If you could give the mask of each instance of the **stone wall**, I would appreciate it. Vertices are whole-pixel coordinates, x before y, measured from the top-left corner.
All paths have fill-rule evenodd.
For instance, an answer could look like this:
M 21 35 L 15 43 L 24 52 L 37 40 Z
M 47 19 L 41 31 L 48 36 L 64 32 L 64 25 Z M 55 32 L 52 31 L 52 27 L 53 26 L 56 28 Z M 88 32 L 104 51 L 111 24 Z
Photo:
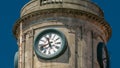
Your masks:
M 99 37 L 100 31 L 94 29 L 98 29 L 95 27 L 93 27 L 94 25 L 86 21 L 82 20 L 77 20 L 73 18 L 63 18 L 64 20 L 59 21 L 55 20 L 51 20 L 45 19 L 47 20 L 43 22 L 39 21 L 38 22 L 40 23 L 36 24 L 35 24 L 30 27 L 25 29 L 23 33 L 24 33 L 23 55 L 23 59 L 22 64 L 23 62 L 23 68 L 89 68 L 99 68 L 99 65 L 97 61 L 97 55 L 96 50 L 97 52 L 97 46 L 99 42 L 103 42 L 103 40 Z M 44 30 L 48 29 L 50 28 L 55 29 L 60 31 L 66 36 L 68 44 L 67 47 L 67 49 L 63 55 L 55 59 L 51 60 L 44 60 L 37 57 L 35 53 L 33 48 L 34 44 L 34 40 L 39 33 Z M 63 24 L 65 23 L 69 25 L 67 25 Z

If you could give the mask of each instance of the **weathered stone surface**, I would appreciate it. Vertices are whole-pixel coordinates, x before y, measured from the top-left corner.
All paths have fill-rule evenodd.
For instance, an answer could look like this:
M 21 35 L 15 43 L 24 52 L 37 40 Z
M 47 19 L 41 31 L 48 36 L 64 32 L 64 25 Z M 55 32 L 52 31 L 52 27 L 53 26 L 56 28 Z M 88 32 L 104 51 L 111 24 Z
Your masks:
M 68 21 L 64 21 L 67 23 L 69 23 L 67 27 L 64 23 L 64 22 L 52 21 L 45 22 L 40 24 L 33 25 L 32 28 L 34 30 L 33 37 L 29 37 L 31 36 L 30 31 L 31 27 L 26 29 L 25 29 L 23 33 L 26 33 L 26 38 L 25 40 L 26 42 L 24 50 L 25 52 L 24 63 L 25 61 L 24 65 L 26 65 L 22 68 L 57 68 L 55 67 L 60 68 L 89 68 L 87 67 L 92 68 L 99 68 L 99 66 L 96 59 L 97 59 L 96 57 L 96 53 L 97 43 L 100 42 L 99 39 L 92 36 L 91 31 L 93 31 L 99 34 L 101 32 L 93 30 L 92 29 L 96 28 L 94 27 L 90 28 L 89 29 L 90 24 L 92 27 L 92 24 L 86 22 L 86 24 L 84 21 L 85 26 L 81 21 L 73 22 L 75 21 L 71 22 L 72 20 L 73 19 L 68 19 Z M 35 51 L 33 50 L 32 49 L 34 45 L 34 41 L 33 38 L 35 39 L 38 34 L 42 31 L 50 28 L 55 29 L 56 29 L 62 32 L 66 37 L 68 43 L 68 47 L 65 53 L 61 56 L 55 59 L 46 61 L 47 60 L 43 60 L 37 57 L 35 53 L 31 51 Z M 70 21 L 72 26 L 72 23 L 79 23 L 79 25 L 75 25 L 71 27 L 69 27 L 70 25 Z M 89 25 L 88 27 L 87 26 L 87 25 L 88 23 Z M 83 27 L 84 25 L 85 27 Z M 87 29 L 86 28 L 86 27 L 88 28 Z
M 14 27 L 14 29 L 13 31 L 15 35 L 19 42 L 20 31 L 20 25 L 18 24 L 22 23 L 23 40 L 22 41 L 22 58 L 18 58 L 21 59 L 22 59 L 22 68 L 100 68 L 100 67 L 97 60 L 97 46 L 99 42 L 102 42 L 107 43 L 111 35 L 111 29 L 109 25 L 104 19 L 103 16 L 104 16 L 102 11 L 99 7 L 88 0 L 32 0 L 22 8 L 21 13 L 21 17 L 17 22 Z M 33 48 L 35 40 L 35 39 L 40 32 L 47 29 L 55 29 L 61 31 L 65 36 L 67 40 L 68 46 L 67 44 L 67 48 L 64 54 L 63 54 L 57 58 L 50 60 L 45 60 L 38 58 Z M 20 68 L 19 63 L 18 65 L 19 67 L 17 68 Z M 17 44 L 19 45 L 21 43 L 19 43 Z M 43 1 L 45 2 L 40 2 Z
M 68 8 L 80 10 L 92 13 L 99 16 L 104 16 L 102 10 L 95 4 L 89 1 L 85 0 L 58 0 L 60 1 L 54 0 L 48 0 L 49 2 L 46 1 L 46 3 L 42 4 L 41 3 L 42 0 L 33 0 L 35 1 L 31 1 L 24 6 L 21 11 L 21 16 L 23 16 L 35 11 L 43 10 L 47 9 L 60 8 Z

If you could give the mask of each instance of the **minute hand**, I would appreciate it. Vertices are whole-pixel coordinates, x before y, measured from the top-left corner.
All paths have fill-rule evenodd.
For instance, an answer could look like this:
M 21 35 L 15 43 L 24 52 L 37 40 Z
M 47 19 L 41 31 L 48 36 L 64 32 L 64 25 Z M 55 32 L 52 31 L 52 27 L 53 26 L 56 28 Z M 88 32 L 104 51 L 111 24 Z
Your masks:
M 51 44 L 50 40 L 48 39 L 50 38 L 47 38 L 49 46 L 50 46 L 50 49 L 52 47 Z

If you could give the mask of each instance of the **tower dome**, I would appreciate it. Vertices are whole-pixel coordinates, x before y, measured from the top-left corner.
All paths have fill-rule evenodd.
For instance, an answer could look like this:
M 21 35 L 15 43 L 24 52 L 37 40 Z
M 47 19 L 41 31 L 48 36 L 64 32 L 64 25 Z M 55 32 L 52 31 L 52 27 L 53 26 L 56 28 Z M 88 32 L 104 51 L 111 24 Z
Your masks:
M 60 8 L 63 9 L 61 8 L 66 9 L 64 8 L 71 9 L 80 10 L 81 11 L 90 13 L 103 17 L 104 14 L 103 13 L 101 9 L 95 4 L 89 0 L 32 0 L 26 4 L 22 9 L 21 12 L 21 16 L 23 16 L 30 13 L 42 10 L 51 9 L 56 9 Z

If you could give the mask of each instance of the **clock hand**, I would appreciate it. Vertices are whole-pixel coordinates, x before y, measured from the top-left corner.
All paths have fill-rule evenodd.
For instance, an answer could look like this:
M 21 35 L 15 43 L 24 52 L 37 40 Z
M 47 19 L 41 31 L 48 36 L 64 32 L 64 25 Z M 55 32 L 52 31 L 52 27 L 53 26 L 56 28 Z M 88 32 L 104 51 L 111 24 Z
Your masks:
M 50 40 L 51 36 L 50 38 L 46 38 L 48 42 L 49 47 L 45 47 L 45 49 L 49 49 L 49 55 L 51 53 L 50 50 L 51 48 L 52 50 L 52 45 L 50 44 L 54 42 L 50 42 Z
M 51 41 L 50 43 L 50 39 L 46 37 L 45 37 L 47 40 L 50 48 L 52 48 L 51 42 L 52 43 Z
M 50 48 L 52 48 L 51 44 L 52 42 L 51 43 L 48 37 L 48 43 Z
M 40 44 L 41 47 L 44 47 L 48 45 L 49 43 L 45 44 Z
M 40 48 L 42 51 L 45 47 L 46 46 L 50 43 L 48 43 L 44 45 L 39 45 L 41 46 Z

